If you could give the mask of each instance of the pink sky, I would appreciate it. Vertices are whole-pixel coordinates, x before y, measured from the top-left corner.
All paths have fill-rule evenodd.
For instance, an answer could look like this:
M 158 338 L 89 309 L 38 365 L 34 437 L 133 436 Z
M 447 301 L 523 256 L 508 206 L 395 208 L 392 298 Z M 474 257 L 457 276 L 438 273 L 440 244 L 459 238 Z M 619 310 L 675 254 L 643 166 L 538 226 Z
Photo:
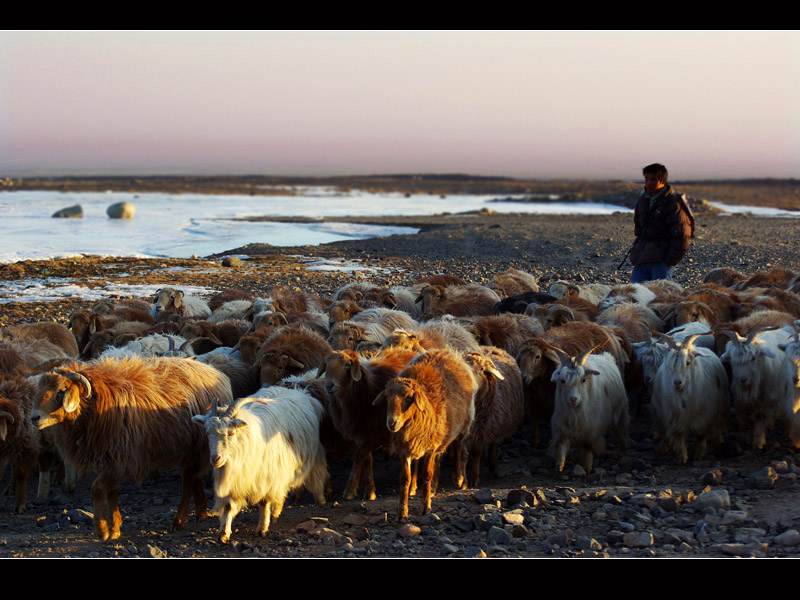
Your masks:
M 0 175 L 91 173 L 181 174 L 185 173 L 352 174 L 399 172 L 462 172 L 529 177 L 573 177 L 637 179 L 644 163 L 665 162 L 675 180 L 708 177 L 800 177 L 800 35 L 796 32 L 50 32 L 4 32 L 0 34 Z

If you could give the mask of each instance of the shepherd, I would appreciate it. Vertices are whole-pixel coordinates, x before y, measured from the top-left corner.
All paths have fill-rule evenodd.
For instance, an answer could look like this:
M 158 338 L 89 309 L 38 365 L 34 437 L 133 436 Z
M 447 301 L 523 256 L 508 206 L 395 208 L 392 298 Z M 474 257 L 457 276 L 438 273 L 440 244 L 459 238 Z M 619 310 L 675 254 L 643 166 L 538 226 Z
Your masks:
M 656 163 L 643 167 L 644 183 L 644 190 L 636 205 L 634 213 L 634 228 L 635 240 L 630 252 L 630 261 L 634 268 L 630 280 L 632 284 L 651 280 L 671 278 L 673 269 L 684 257 L 694 236 L 694 218 L 684 196 L 676 192 L 668 183 L 668 170 L 663 164 Z

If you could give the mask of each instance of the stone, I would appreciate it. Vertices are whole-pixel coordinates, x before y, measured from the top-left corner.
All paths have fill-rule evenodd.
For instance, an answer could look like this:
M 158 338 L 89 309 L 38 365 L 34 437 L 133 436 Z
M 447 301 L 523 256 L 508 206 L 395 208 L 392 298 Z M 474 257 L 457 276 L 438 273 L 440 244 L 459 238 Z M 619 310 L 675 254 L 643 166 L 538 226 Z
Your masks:
M 731 504 L 730 497 L 728 491 L 724 489 L 716 489 L 699 494 L 693 504 L 695 509 L 702 510 L 708 507 L 716 509 L 729 509 Z
M 83 218 L 83 210 L 81 204 L 77 204 L 59 210 L 52 214 L 52 218 Z
M 136 209 L 133 204 L 126 202 L 119 202 L 108 206 L 106 212 L 108 217 L 115 219 L 130 219 L 134 217 Z
M 241 267 L 243 263 L 240 258 L 233 256 L 228 256 L 223 259 L 221 264 L 225 267 L 229 267 L 236 268 Z

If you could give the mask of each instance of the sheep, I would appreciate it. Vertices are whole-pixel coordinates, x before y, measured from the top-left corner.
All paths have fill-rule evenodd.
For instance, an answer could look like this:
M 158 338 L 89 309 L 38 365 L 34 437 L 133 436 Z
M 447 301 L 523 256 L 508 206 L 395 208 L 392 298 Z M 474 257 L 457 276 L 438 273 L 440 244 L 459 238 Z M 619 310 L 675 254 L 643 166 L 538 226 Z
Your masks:
M 214 322 L 198 320 L 187 321 L 180 331 L 180 336 L 188 340 L 192 340 L 192 348 L 196 354 L 203 354 L 211 351 L 219 347 L 234 347 L 240 339 L 250 329 L 250 323 L 242 319 Z
M 611 288 L 607 294 L 597 306 L 602 310 L 604 310 L 615 304 L 628 303 L 636 303 L 646 305 L 655 299 L 655 293 L 642 284 L 634 283 L 616 285 Z
M 538 337 L 544 334 L 544 329 L 537 319 L 512 313 L 496 316 L 480 317 L 476 319 L 469 328 L 479 344 L 487 346 L 495 346 L 502 349 L 511 354 L 515 354 L 526 340 L 532 337 Z
M 401 489 L 398 514 L 398 521 L 408 517 L 408 501 L 411 479 L 411 462 L 415 459 L 423 459 L 423 485 L 422 514 L 431 512 L 431 498 L 437 487 L 440 457 L 452 443 L 455 457 L 454 480 L 458 488 L 464 487 L 464 455 L 463 440 L 468 435 L 475 416 L 474 398 L 477 386 L 472 370 L 459 356 L 448 350 L 431 350 L 419 355 L 406 366 L 397 377 L 389 381 L 384 390 L 373 402 L 376 406 L 384 402 L 386 406 L 386 427 L 395 434 L 392 444 L 402 461 L 400 481 Z
M 479 486 L 480 466 L 484 449 L 488 447 L 488 462 L 491 473 L 495 473 L 499 443 L 511 437 L 521 427 L 524 417 L 524 402 L 522 381 L 519 368 L 511 355 L 500 348 L 482 347 L 480 352 L 471 352 L 464 355 L 464 360 L 472 367 L 478 386 L 475 397 L 475 421 L 465 442 L 469 449 L 469 458 L 467 468 L 467 478 L 470 486 L 475 487 Z
M 23 323 L 7 327 L 0 331 L 0 341 L 6 340 L 29 340 L 46 341 L 59 347 L 70 357 L 77 357 L 79 353 L 76 338 L 69 329 L 64 325 L 60 323 L 50 322 L 36 322 L 34 323 Z
M 476 316 L 489 316 L 495 314 L 495 305 L 501 300 L 497 293 L 486 287 L 475 284 L 470 284 L 463 286 L 444 286 L 428 285 L 421 290 L 415 302 L 421 303 L 423 319 L 426 320 L 447 314 L 457 317 Z
M 356 444 L 351 472 L 344 493 L 344 499 L 356 498 L 360 479 L 365 477 L 365 497 L 371 501 L 376 498 L 372 466 L 372 452 L 378 448 L 390 446 L 391 434 L 383 425 L 386 421 L 385 405 L 373 406 L 373 401 L 384 389 L 389 380 L 398 375 L 411 359 L 416 356 L 416 352 L 402 349 L 389 349 L 368 360 L 351 350 L 335 351 L 328 355 L 317 373 L 317 377 L 325 376 L 324 387 L 328 400 L 328 413 L 334 426 L 344 438 Z
M 494 314 L 500 314 L 508 312 L 521 314 L 525 312 L 528 305 L 532 303 L 541 304 L 547 304 L 557 301 L 556 297 L 546 293 L 540 292 L 526 292 L 524 293 L 515 295 L 504 298 L 494 306 Z
M 709 349 L 695 346 L 694 340 L 702 334 L 689 335 L 679 346 L 667 337 L 670 348 L 654 378 L 651 408 L 655 438 L 663 436 L 657 447 L 658 451 L 665 453 L 672 447 L 679 461 L 685 464 L 688 460 L 686 441 L 688 435 L 697 437 L 694 456 L 697 461 L 705 456 L 707 440 L 711 439 L 715 444 L 720 444 L 728 422 L 729 403 L 728 380 L 722 361 Z
M 749 441 L 755 449 L 763 449 L 766 443 L 766 432 L 782 414 L 781 389 L 778 382 L 786 355 L 778 346 L 788 341 L 794 331 L 789 327 L 777 330 L 770 327 L 756 330 L 746 338 L 740 337 L 737 333 L 726 330 L 720 331 L 731 339 L 720 359 L 729 362 L 731 371 L 730 389 L 740 426 L 749 432 Z
M 495 274 L 490 286 L 493 290 L 506 297 L 526 292 L 539 292 L 539 287 L 535 277 L 529 273 L 511 267 L 503 272 Z
M 133 357 L 154 357 L 170 355 L 177 352 L 179 356 L 193 356 L 194 352 L 190 341 L 178 335 L 170 335 L 153 334 L 130 341 L 121 347 L 112 346 L 105 349 L 99 356 L 112 358 Z
M 255 392 L 259 387 L 251 365 L 242 360 L 241 352 L 232 348 L 221 347 L 207 353 L 197 356 L 196 360 L 213 367 L 225 374 L 230 380 L 233 397 L 238 398 L 248 396 Z
M 209 302 L 209 308 L 212 308 L 212 313 L 207 320 L 210 323 L 216 323 L 230 320 L 247 319 L 251 313 L 252 303 L 252 299 L 248 299 L 230 300 L 214 308 L 212 305 L 213 299 Z
M 15 486 L 15 499 L 14 510 L 18 513 L 24 512 L 27 499 L 27 477 L 34 464 L 38 464 L 39 476 L 38 498 L 45 498 L 49 490 L 49 476 L 50 468 L 55 457 L 55 451 L 42 433 L 35 428 L 31 420 L 36 384 L 35 379 L 25 379 L 14 377 L 4 379 L 0 384 L 0 478 L 4 471 L 6 462 L 10 459 L 13 470 L 11 480 Z
M 208 304 L 213 313 L 215 313 L 226 304 L 231 303 L 243 302 L 245 304 L 231 305 L 231 307 L 236 306 L 236 311 L 240 308 L 247 309 L 255 299 L 253 295 L 243 290 L 236 288 L 230 288 L 216 294 L 209 299 Z M 236 317 L 229 316 L 221 320 L 227 320 L 227 318 L 243 318 L 237 315 Z
M 38 372 L 38 365 L 54 359 L 72 359 L 65 350 L 61 347 L 44 340 L 28 339 L 0 341 L 0 373 L 12 376 L 27 377 Z
M 574 358 L 559 350 L 555 350 L 562 364 L 552 373 L 551 380 L 556 383 L 554 410 L 551 420 L 551 449 L 554 453 L 556 469 L 560 472 L 564 469 L 567 452 L 573 443 L 583 449 L 583 467 L 587 475 L 592 470 L 594 454 L 605 450 L 605 437 L 608 431 L 614 431 L 623 450 L 627 448 L 629 417 L 626 394 L 621 375 L 613 356 L 607 353 L 591 354 L 602 345 L 585 350 Z
M 407 314 L 399 311 L 387 311 L 395 314 L 370 322 L 344 321 L 337 323 L 332 327 L 328 340 L 333 349 L 355 349 L 362 342 L 373 342 L 380 346 L 395 329 L 412 329 L 417 325 Z M 399 319 L 397 315 L 404 315 Z
M 604 299 L 611 289 L 611 286 L 604 284 L 598 284 L 578 285 L 565 281 L 561 280 L 555 282 L 549 286 L 549 293 L 557 299 L 569 296 L 577 296 L 586 300 L 596 306 Z
M 219 542 L 225 544 L 230 541 L 232 522 L 241 509 L 251 503 L 257 503 L 261 509 L 257 532 L 262 537 L 266 535 L 271 521 L 279 517 L 288 493 L 305 485 L 313 495 L 318 505 L 325 505 L 324 489 L 328 478 L 326 456 L 318 435 L 324 412 L 320 403 L 299 390 L 276 387 L 263 388 L 251 397 L 239 399 L 220 415 L 215 399 L 208 414 L 197 414 L 192 417 L 193 421 L 203 426 L 210 447 L 210 463 L 213 468 L 215 501 L 214 512 L 220 515 Z
M 301 326 L 285 326 L 272 333 L 263 343 L 257 353 L 253 364 L 254 372 L 262 385 L 274 385 L 287 376 L 299 374 L 311 369 L 316 369 L 332 350 L 330 344 L 318 334 Z
M 40 431 L 52 427 L 54 442 L 66 460 L 74 466 L 78 473 L 93 472 L 98 474 L 92 486 L 95 531 L 101 540 L 119 539 L 122 520 L 117 502 L 119 482 L 130 477 L 140 482 L 151 469 L 181 466 L 182 496 L 172 525 L 178 529 L 187 521 L 190 495 L 194 496 L 198 520 L 207 516 L 203 477 L 208 465 L 208 449 L 205 437 L 189 420 L 193 415 L 204 413 L 214 396 L 230 403 L 232 397 L 229 379 L 211 366 L 181 358 L 132 358 L 112 359 L 108 358 L 86 363 L 73 363 L 40 375 L 32 419 Z
M 197 317 L 205 319 L 211 316 L 212 312 L 207 303 L 197 296 L 186 295 L 182 290 L 171 288 L 162 288 L 156 292 L 151 309 L 151 312 L 155 318 L 161 313 L 176 313 L 183 317 Z

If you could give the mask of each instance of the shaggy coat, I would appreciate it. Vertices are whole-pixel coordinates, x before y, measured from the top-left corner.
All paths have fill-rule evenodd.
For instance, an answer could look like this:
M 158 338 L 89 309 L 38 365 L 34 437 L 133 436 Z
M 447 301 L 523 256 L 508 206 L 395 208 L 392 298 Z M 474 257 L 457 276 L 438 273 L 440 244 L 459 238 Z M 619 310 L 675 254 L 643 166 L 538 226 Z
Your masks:
M 438 484 L 438 466 L 441 455 L 453 443 L 455 456 L 454 479 L 459 489 L 464 486 L 463 468 L 464 460 L 463 440 L 468 434 L 474 420 L 476 383 L 470 367 L 457 355 L 447 350 L 432 350 L 419 355 L 395 378 L 388 383 L 383 393 L 376 398 L 375 404 L 386 403 L 386 426 L 395 436 L 393 443 L 402 460 L 400 483 L 401 491 L 398 519 L 408 518 L 408 501 L 411 479 L 411 462 L 415 459 L 423 459 L 423 514 L 430 512 L 432 495 Z
M 151 359 L 124 358 L 120 359 L 103 359 L 85 364 L 73 363 L 40 376 L 34 407 L 33 420 L 40 430 L 52 427 L 54 440 L 61 452 L 79 473 L 94 472 L 98 475 L 92 487 L 95 530 L 103 541 L 120 537 L 121 518 L 117 503 L 118 485 L 124 478 L 142 481 L 150 469 L 180 467 L 182 471 L 182 495 L 173 526 L 179 527 L 188 520 L 189 498 L 193 493 L 198 519 L 207 515 L 203 478 L 207 465 L 207 442 L 202 432 L 191 423 L 191 416 L 204 413 L 214 396 L 229 402 L 232 398 L 229 379 L 212 367 L 184 358 L 167 358 Z
M 749 433 L 749 440 L 754 448 L 763 449 L 766 444 L 766 433 L 782 415 L 782 391 L 779 382 L 781 372 L 786 356 L 779 346 L 788 343 L 794 331 L 790 326 L 783 329 L 773 330 L 759 329 L 744 338 L 733 332 L 724 332 L 730 337 L 727 347 L 720 359 L 729 362 L 731 375 L 730 389 L 740 427 Z
M 215 499 L 214 511 L 220 514 L 219 542 L 226 543 L 230 540 L 232 521 L 241 509 L 250 504 L 258 504 L 260 509 L 258 535 L 266 535 L 271 519 L 279 518 L 288 493 L 306 485 L 319 505 L 325 504 L 324 489 L 328 476 L 325 452 L 320 441 L 319 431 L 324 412 L 320 403 L 299 390 L 271 387 L 261 389 L 252 397 L 237 400 L 224 414 L 218 414 L 215 403 L 209 415 L 194 415 L 193 420 L 203 426 L 209 443 L 211 464 L 213 468 Z
M 592 355 L 589 349 L 573 359 L 560 352 L 561 365 L 551 376 L 556 385 L 554 410 L 551 422 L 551 448 L 554 452 L 556 470 L 563 471 L 567 453 L 571 445 L 579 446 L 583 451 L 583 466 L 587 474 L 592 471 L 594 454 L 604 451 L 607 432 L 614 431 L 623 449 L 627 448 L 627 438 L 629 419 L 627 398 L 621 375 L 613 357 L 607 353 Z
M 43 498 L 47 496 L 49 489 L 49 478 L 50 468 L 56 456 L 51 445 L 32 423 L 31 418 L 36 385 L 33 379 L 9 378 L 0 381 L 0 478 L 4 472 L 6 463 L 10 461 L 12 465 L 12 480 L 15 485 L 15 512 L 22 513 L 25 508 L 27 497 L 27 477 L 34 465 L 38 463 L 39 473 L 38 497 Z
M 63 350 L 67 356 L 77 357 L 79 353 L 77 342 L 71 331 L 64 325 L 60 323 L 50 322 L 37 322 L 33 323 L 27 323 L 11 326 L 4 329 L 0 333 L 0 340 L 28 340 L 45 341 L 57 346 Z
M 390 348 L 369 359 L 360 356 L 350 349 L 330 353 L 318 371 L 318 377 L 325 376 L 324 387 L 328 400 L 328 413 L 334 426 L 344 438 L 355 445 L 353 465 L 344 493 L 345 500 L 356 498 L 361 478 L 365 479 L 364 497 L 373 501 L 376 497 L 372 465 L 372 452 L 382 447 L 390 448 L 392 435 L 386 428 L 386 405 L 381 403 L 374 407 L 373 401 L 384 389 L 389 380 L 397 376 L 412 358 L 416 357 L 416 352 Z
M 727 427 L 730 400 L 727 375 L 720 359 L 709 349 L 694 346 L 694 340 L 699 334 L 687 337 L 679 347 L 673 343 L 658 370 L 654 381 L 651 408 L 655 437 L 664 436 L 658 447 L 659 452 L 668 453 L 671 447 L 682 464 L 688 462 L 687 437 L 696 437 L 695 459 L 699 460 L 704 457 L 708 438 L 718 446 Z
M 309 370 L 318 368 L 327 355 L 332 351 L 330 344 L 318 334 L 301 326 L 285 326 L 272 333 L 265 341 L 259 349 L 254 362 L 254 373 L 258 374 L 258 378 L 262 386 L 274 385 L 284 378 L 293 375 L 297 375 Z
M 480 466 L 484 451 L 488 447 L 488 465 L 493 474 L 496 468 L 499 443 L 512 437 L 521 426 L 524 418 L 524 403 L 522 381 L 519 368 L 510 354 L 502 349 L 491 347 L 482 347 L 480 352 L 467 353 L 463 358 L 473 369 L 478 386 L 475 398 L 475 421 L 466 440 L 470 455 L 467 468 L 467 477 L 470 487 L 479 486 Z

